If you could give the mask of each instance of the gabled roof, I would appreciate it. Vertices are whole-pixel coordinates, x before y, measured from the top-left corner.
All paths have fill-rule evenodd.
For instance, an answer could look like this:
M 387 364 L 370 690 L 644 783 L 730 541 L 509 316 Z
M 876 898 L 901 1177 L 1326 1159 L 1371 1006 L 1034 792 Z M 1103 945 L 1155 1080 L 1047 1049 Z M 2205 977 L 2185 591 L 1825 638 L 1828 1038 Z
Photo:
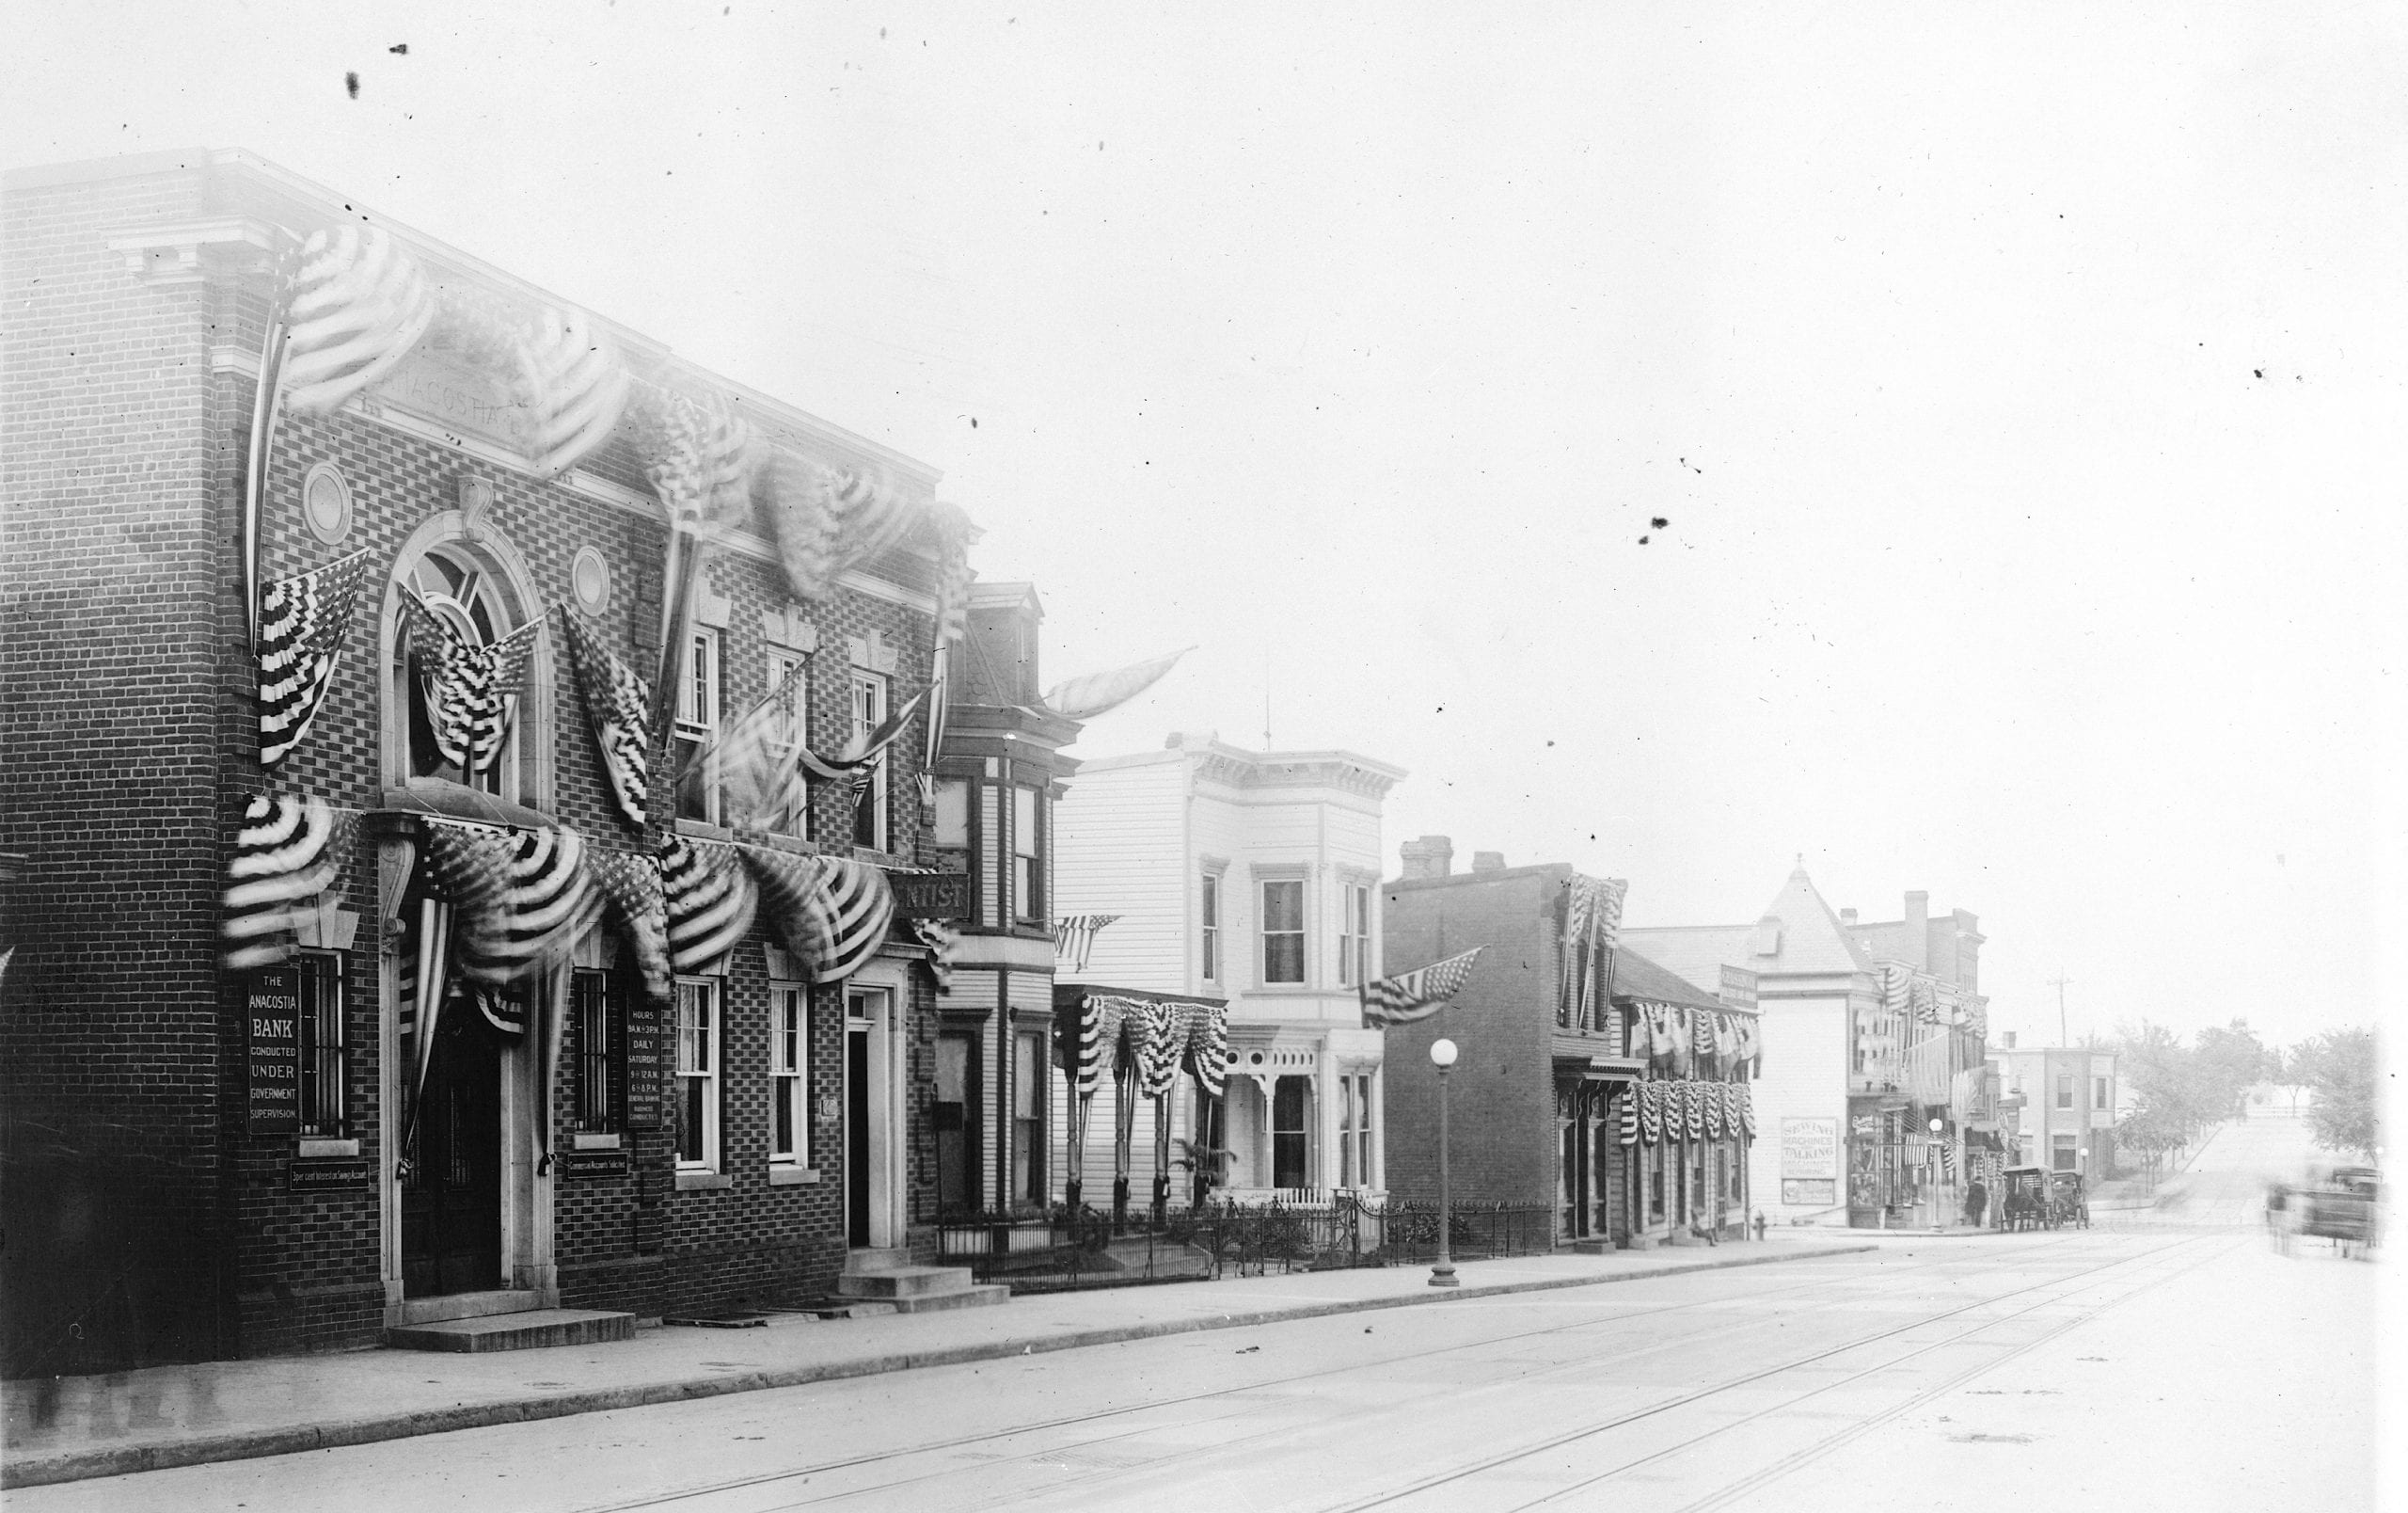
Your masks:
M 1612 983 L 1613 996 L 1617 1004 L 1643 1001 L 1684 1007 L 1720 1010 L 1726 1008 L 1715 995 L 1709 994 L 1624 945 L 1614 953 Z
M 1728 964 L 1769 975 L 1813 975 L 1872 970 L 1871 957 L 1847 932 L 1800 866 L 1793 871 L 1755 924 L 1671 927 L 1624 927 L 1624 937 L 1689 981 L 1719 981 L 1719 967 Z

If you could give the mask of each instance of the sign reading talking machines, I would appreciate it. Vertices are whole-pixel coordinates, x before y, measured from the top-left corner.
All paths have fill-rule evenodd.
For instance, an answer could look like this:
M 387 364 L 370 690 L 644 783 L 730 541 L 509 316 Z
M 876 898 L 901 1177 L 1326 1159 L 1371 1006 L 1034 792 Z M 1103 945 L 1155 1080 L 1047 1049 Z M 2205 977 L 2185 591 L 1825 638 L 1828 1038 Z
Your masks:
M 1781 1122 L 1781 1174 L 1783 1204 L 1804 1206 L 1835 1204 L 1840 1163 L 1840 1121 L 1835 1117 L 1783 1117 Z
M 247 1074 L 247 1127 L 251 1133 L 291 1133 L 300 1126 L 299 1078 L 300 1059 L 299 1026 L 302 1011 L 301 973 L 297 966 L 285 965 L 258 969 L 249 975 L 245 1008 Z

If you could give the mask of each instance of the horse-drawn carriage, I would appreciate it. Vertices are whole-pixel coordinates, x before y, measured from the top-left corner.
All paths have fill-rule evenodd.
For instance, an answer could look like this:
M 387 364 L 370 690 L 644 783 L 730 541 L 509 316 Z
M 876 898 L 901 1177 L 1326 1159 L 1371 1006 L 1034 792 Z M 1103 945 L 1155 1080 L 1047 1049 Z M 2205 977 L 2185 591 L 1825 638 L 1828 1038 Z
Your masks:
M 2008 1169 L 2001 1177 L 2000 1221 L 2002 1229 L 2017 1231 L 2054 1226 L 2050 1217 L 2048 1173 L 2038 1166 Z
M 2055 1228 L 2070 1224 L 2087 1229 L 2090 1225 L 2084 1179 L 2079 1172 L 2059 1171 L 2048 1173 L 2049 1228 Z

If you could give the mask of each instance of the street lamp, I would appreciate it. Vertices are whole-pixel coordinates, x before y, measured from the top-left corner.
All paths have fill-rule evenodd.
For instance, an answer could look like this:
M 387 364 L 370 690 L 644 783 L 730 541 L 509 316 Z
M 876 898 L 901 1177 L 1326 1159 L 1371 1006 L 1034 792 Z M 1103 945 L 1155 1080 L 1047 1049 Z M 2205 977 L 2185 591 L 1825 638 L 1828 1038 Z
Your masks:
M 1460 1285 L 1451 1262 L 1450 1244 L 1450 1216 L 1449 1177 L 1450 1109 L 1448 1073 L 1457 1059 L 1458 1048 L 1450 1039 L 1439 1038 L 1431 1044 L 1429 1054 L 1437 1073 L 1439 1099 L 1438 1227 L 1436 1260 L 1427 1284 L 1439 1287 L 1452 1287 Z
M 1938 1150 L 1944 1125 L 1941 1118 L 1934 1117 L 1928 1121 L 1928 1129 L 1932 1139 L 1933 1146 L 1928 1164 L 1932 1209 L 1932 1227 L 1936 1230 L 1945 1227 L 1940 1179 L 1941 1164 Z

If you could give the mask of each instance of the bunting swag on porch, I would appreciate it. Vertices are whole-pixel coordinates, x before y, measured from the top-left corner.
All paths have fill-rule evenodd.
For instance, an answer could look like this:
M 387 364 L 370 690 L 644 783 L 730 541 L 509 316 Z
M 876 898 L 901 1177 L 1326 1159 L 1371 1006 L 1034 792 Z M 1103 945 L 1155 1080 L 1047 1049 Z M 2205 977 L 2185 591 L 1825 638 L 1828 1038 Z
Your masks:
M 224 967 L 232 972 L 269 966 L 287 959 L 295 948 L 295 931 L 303 920 L 313 920 L 336 876 L 331 849 L 337 820 L 325 803 L 315 797 L 256 796 L 249 801 L 229 864 L 224 903 Z
M 1751 1084 L 1738 1084 L 1737 1089 L 1742 1133 L 1751 1140 L 1756 1133 L 1756 1123 L 1752 1104 Z
M 1640 1130 L 1639 1105 L 1639 1084 L 1625 1084 L 1621 1091 L 1618 1143 L 1624 1146 L 1634 1146 L 1639 1142 Z
M 628 379 L 608 341 L 586 313 L 547 308 L 515 342 L 517 390 L 529 418 L 529 455 L 540 476 L 556 479 L 607 439 L 622 414 L 628 394 Z
M 502 749 L 543 621 L 537 618 L 489 645 L 474 645 L 445 622 L 407 584 L 403 585 L 404 601 L 411 613 L 410 658 L 427 702 L 430 725 L 442 758 L 473 775 L 490 771 Z
M 593 848 L 588 859 L 596 884 L 631 950 L 646 994 L 656 1001 L 666 1002 L 673 996 L 673 975 L 671 967 L 666 910 L 660 869 L 648 856 Z
M 365 549 L 308 573 L 269 582 L 261 596 L 258 639 L 259 725 L 261 766 L 274 766 L 305 736 L 329 683 L 353 618 L 357 588 L 369 565 L 370 549 Z
M 638 828 L 646 823 L 649 788 L 649 708 L 652 694 L 642 679 L 563 603 L 558 613 L 591 731 L 618 808 Z
M 1641 1139 L 1650 1146 L 1662 1140 L 1663 1107 L 1663 1084 L 1650 1081 L 1635 1084 L 1633 1091 L 1638 1101 Z
M 659 868 L 664 900 L 671 966 L 674 973 L 695 973 L 724 957 L 750 929 L 757 904 L 757 894 L 750 873 L 737 863 L 732 846 L 711 842 L 691 843 L 673 836 L 661 844 Z
M 1086 969 L 1097 932 L 1122 917 L 1117 915 L 1089 914 L 1059 917 L 1054 923 L 1054 954 L 1059 960 L 1066 962 L 1070 972 L 1084 974 Z
M 497 833 L 437 821 L 427 826 L 431 859 L 455 911 L 454 964 L 461 978 L 472 984 L 487 987 L 524 981 L 564 963 L 585 934 L 599 921 L 605 901 L 587 870 L 583 839 L 565 825 Z M 515 1013 L 496 1018 L 497 1026 L 517 1017 Z
M 1708 1140 L 1719 1140 L 1724 1137 L 1724 1103 L 1723 1089 L 1730 1084 L 1714 1081 L 1705 1081 L 1696 1085 L 1702 1110 L 1703 1137 Z
M 822 984 L 843 981 L 855 974 L 884 944 L 895 906 L 895 896 L 883 871 L 871 865 L 840 858 L 823 857 L 821 875 L 806 922 L 811 940 L 810 963 L 811 981 Z
M 1364 1028 L 1374 1029 L 1418 1021 L 1437 1011 L 1462 989 L 1473 964 L 1484 947 L 1476 948 L 1414 971 L 1368 982 L 1357 991 Z
M 1165 676 L 1187 652 L 1196 648 L 1192 646 L 1149 661 L 1066 680 L 1044 692 L 1039 702 L 1044 709 L 1066 720 L 1083 722 L 1096 718 L 1133 700 Z

